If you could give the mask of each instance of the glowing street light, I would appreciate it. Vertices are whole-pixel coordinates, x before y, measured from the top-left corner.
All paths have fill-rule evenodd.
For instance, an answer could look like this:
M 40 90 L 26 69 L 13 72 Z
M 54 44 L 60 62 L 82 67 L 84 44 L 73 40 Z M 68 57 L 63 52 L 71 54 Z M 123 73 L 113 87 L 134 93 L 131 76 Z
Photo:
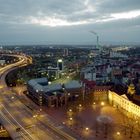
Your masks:
M 33 118 L 37 118 L 38 115 L 33 115 Z
M 11 99 L 14 99 L 14 96 L 12 96 Z
M 106 104 L 103 102 L 101 102 L 101 106 L 104 106 Z
M 71 121 L 74 119 L 71 117 L 68 119 Z
M 89 131 L 89 128 L 87 127 L 84 129 L 87 131 Z
M 69 117 L 72 117 L 73 113 L 72 109 L 69 109 L 68 112 L 67 112 Z
M 119 130 L 116 134 L 119 136 L 120 134 Z
M 62 122 L 63 125 L 65 125 L 65 122 Z

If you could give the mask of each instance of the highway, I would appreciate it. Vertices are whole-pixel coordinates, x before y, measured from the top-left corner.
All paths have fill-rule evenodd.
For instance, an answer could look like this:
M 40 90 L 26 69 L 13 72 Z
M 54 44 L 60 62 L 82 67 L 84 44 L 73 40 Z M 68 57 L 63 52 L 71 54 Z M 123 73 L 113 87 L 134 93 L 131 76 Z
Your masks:
M 37 109 L 36 112 L 33 112 L 17 98 L 16 94 L 6 85 L 5 80 L 6 75 L 11 71 L 20 67 L 27 65 L 28 65 L 29 60 L 27 63 L 28 58 L 25 55 L 21 56 L 17 55 L 15 56 L 19 58 L 19 61 L 15 63 L 11 64 L 8 65 L 0 69 L 0 119 L 2 123 L 9 133 L 14 140 L 74 140 L 76 139 L 66 133 L 57 128 L 51 123 L 47 117 L 47 115 L 45 115 L 45 118 L 37 115 L 36 115 L 38 111 Z

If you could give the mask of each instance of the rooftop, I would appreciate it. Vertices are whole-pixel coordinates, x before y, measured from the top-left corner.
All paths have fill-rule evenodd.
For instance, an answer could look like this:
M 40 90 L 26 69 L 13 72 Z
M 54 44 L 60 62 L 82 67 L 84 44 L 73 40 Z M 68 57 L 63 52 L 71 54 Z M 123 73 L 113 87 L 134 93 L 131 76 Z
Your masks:
M 70 89 L 81 88 L 82 86 L 82 85 L 79 81 L 73 80 L 69 82 L 64 84 L 65 89 Z

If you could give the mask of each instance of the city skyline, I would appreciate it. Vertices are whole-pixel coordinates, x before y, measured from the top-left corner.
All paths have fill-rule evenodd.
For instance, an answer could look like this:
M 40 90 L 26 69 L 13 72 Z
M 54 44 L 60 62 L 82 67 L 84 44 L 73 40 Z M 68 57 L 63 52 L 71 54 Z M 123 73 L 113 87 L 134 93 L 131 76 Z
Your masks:
M 139 60 L 140 52 L 140 48 L 131 46 L 129 47 L 121 47 L 119 46 L 114 48 L 114 46 L 97 48 L 93 50 L 86 48 L 77 48 L 70 46 L 67 48 L 62 48 L 58 45 L 55 47 L 45 47 L 33 46 L 35 47 L 23 46 L 19 47 L 12 45 L 14 46 L 6 46 L 0 49 L 0 93 L 1 100 L 0 121 L 1 119 L 0 139 L 3 139 L 3 133 L 8 138 L 10 137 L 14 140 L 20 139 L 41 140 L 98 140 L 108 139 L 113 140 L 124 140 L 126 139 L 139 140 L 140 128 L 140 58 Z
M 106 0 L 102 1 L 98 0 L 83 0 L 85 1 L 77 0 L 66 1 L 62 0 L 47 0 L 49 1 L 41 0 L 28 0 L 24 1 L 14 0 L 5 0 L 7 1 L 0 0 L 0 31 L 1 29 L 0 38 L 0 44 L 4 45 L 7 44 L 69 44 L 96 44 L 96 37 L 88 32 L 91 30 L 93 30 L 99 34 L 100 38 L 100 44 L 107 44 L 139 44 L 140 27 L 140 7 L 139 9 L 140 1 L 138 0 L 118 0 L 117 2 L 113 0 Z

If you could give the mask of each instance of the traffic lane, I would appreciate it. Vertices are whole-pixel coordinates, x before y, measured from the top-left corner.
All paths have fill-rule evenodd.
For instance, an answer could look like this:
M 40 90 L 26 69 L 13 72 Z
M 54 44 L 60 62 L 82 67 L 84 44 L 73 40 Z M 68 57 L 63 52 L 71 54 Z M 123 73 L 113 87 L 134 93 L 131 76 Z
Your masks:
M 8 73 L 10 71 L 9 69 Z
M 20 124 L 20 126 L 22 129 L 23 130 L 18 133 L 17 134 L 16 130 L 19 126 L 18 122 L 15 120 L 7 110 L 7 108 L 6 110 L 2 104 L 1 105 L 1 109 L 2 108 L 0 113 L 1 113 L 2 118 L 3 116 L 3 120 L 7 120 L 3 123 L 5 124 L 9 124 L 7 125 L 9 126 L 5 125 L 5 128 L 9 128 L 6 130 L 9 130 L 10 134 L 13 133 L 12 137 L 16 138 L 14 137 L 16 136 L 17 137 L 24 137 L 24 139 L 29 139 L 34 140 L 34 139 L 30 133 L 28 133 Z M 26 135 L 23 134 L 26 133 Z M 8 129 L 11 128 L 10 130 Z M 15 136 L 14 135 L 15 133 Z
M 33 117 L 33 113 L 18 103 L 20 103 L 17 99 L 17 102 L 14 98 L 14 100 L 10 98 L 12 97 L 7 96 L 6 99 L 5 104 L 8 110 L 10 110 L 10 112 L 20 123 L 21 124 L 25 127 L 31 126 L 31 125 L 35 124 L 34 120 L 35 121 Z M 51 134 L 55 135 L 52 133 L 50 133 L 51 131 L 43 127 L 42 128 L 42 123 L 40 124 L 41 123 L 37 121 L 36 123 L 38 130 L 40 134 L 41 135 L 41 133 L 43 136 L 45 135 L 46 136 L 47 132 L 49 136 Z M 56 138 L 54 139 L 58 138 L 57 136 L 53 136 L 53 138 Z M 44 132 L 46 133 L 44 135 L 42 134 Z M 14 104 L 14 109 L 12 109 L 13 107 Z M 41 138 L 41 136 L 40 137 L 41 139 L 45 139 L 43 138 Z M 24 115 L 24 116 L 22 115 L 23 113 Z M 21 119 L 22 117 L 22 121 Z

